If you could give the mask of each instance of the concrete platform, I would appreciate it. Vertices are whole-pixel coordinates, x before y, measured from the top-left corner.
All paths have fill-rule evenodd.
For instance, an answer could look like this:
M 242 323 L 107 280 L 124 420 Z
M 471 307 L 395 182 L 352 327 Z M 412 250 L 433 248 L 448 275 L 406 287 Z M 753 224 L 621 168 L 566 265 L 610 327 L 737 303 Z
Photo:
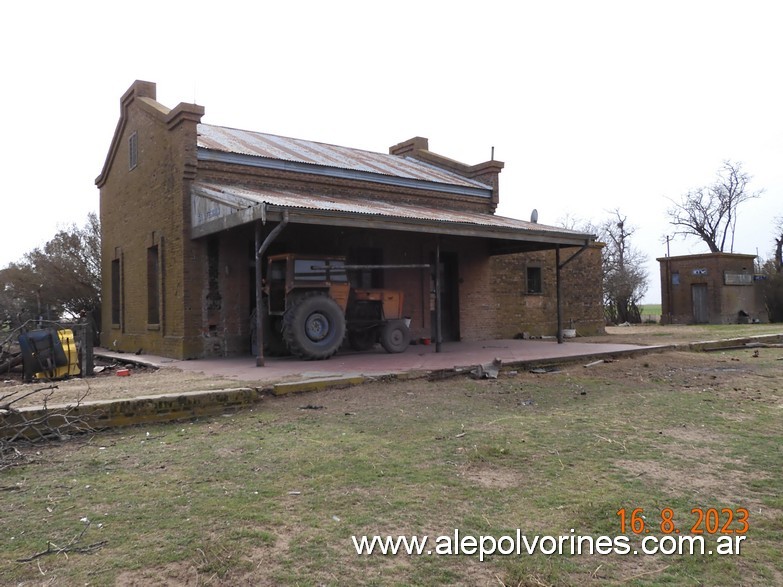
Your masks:
M 434 345 L 413 345 L 401 354 L 387 354 L 380 347 L 366 352 L 342 352 L 326 361 L 303 361 L 292 358 L 267 358 L 265 367 L 257 367 L 255 356 L 182 361 L 141 354 L 118 353 L 99 348 L 94 350 L 97 357 L 121 362 L 158 367 L 172 367 L 236 381 L 237 385 L 227 389 L 170 393 L 111 400 L 88 401 L 75 405 L 22 407 L 19 413 L 4 415 L 5 419 L 21 418 L 27 422 L 31 418 L 79 412 L 72 429 L 74 433 L 84 432 L 80 427 L 85 425 L 91 430 L 194 418 L 239 410 L 255 405 L 269 392 L 278 395 L 352 386 L 376 379 L 442 378 L 468 371 L 479 365 L 488 365 L 499 360 L 502 367 L 512 371 L 569 364 L 588 364 L 601 359 L 625 357 L 674 350 L 692 350 L 705 351 L 782 342 L 783 334 L 694 343 L 643 346 L 639 345 L 568 341 L 560 345 L 554 340 L 497 340 L 473 342 L 444 343 L 439 354 Z M 16 429 L 13 421 L 7 421 L 4 430 L 13 433 Z
M 355 378 L 360 377 L 371 378 L 429 373 L 490 363 L 499 358 L 504 366 L 520 366 L 551 365 L 560 363 L 663 351 L 671 346 L 644 346 L 625 344 L 566 342 L 560 345 L 554 340 L 504 340 L 442 343 L 442 352 L 437 353 L 435 345 L 412 345 L 404 353 L 388 354 L 379 346 L 372 350 L 361 352 L 342 351 L 328 360 L 320 361 L 305 361 L 290 357 L 267 357 L 263 367 L 257 367 L 255 357 L 214 358 L 182 361 L 141 354 L 116 353 L 102 349 L 96 349 L 96 354 L 103 357 L 161 367 L 169 366 L 183 370 L 230 378 L 242 382 L 253 382 L 259 386 L 272 386 L 278 383 L 306 382 L 315 380 Z

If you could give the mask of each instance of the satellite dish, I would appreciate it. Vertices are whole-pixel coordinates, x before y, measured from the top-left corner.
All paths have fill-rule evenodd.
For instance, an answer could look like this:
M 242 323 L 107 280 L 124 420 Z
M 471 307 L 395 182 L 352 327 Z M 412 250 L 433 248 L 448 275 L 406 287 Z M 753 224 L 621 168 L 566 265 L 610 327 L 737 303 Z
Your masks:
M 530 221 L 533 223 L 537 223 L 538 221 L 538 213 L 537 209 L 533 209 L 531 214 Z

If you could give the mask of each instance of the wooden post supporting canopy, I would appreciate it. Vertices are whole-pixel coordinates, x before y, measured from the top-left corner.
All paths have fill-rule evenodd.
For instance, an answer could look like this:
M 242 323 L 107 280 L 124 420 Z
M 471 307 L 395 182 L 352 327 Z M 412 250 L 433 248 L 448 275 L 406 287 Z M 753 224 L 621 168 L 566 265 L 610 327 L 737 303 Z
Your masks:
M 257 343 L 256 364 L 257 367 L 262 367 L 265 363 L 263 347 L 264 343 L 263 336 L 263 296 L 262 263 L 263 256 L 266 250 L 288 223 L 289 218 L 287 209 L 283 212 L 283 216 L 280 222 L 261 243 L 262 224 L 264 224 L 265 214 L 265 207 L 262 211 L 262 220 L 256 222 L 255 229 L 255 251 L 256 295 L 255 299 L 256 309 L 256 339 Z

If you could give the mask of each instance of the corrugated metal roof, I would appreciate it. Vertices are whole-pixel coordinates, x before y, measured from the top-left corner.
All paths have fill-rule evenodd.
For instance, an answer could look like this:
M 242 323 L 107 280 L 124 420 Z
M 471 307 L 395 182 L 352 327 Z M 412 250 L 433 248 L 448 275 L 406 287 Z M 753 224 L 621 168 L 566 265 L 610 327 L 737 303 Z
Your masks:
M 240 209 L 243 201 L 249 207 L 264 203 L 285 208 L 314 210 L 407 219 L 434 222 L 475 225 L 492 228 L 517 230 L 587 238 L 591 236 L 579 232 L 486 213 L 461 211 L 417 205 L 392 203 L 376 200 L 362 200 L 318 194 L 306 194 L 292 191 L 265 189 L 259 190 L 197 181 L 193 186 L 193 194 L 220 202 L 235 210 Z
M 335 168 L 366 172 L 395 177 L 420 180 L 453 185 L 491 189 L 488 185 L 409 157 L 399 156 L 262 133 L 204 124 L 198 124 L 198 147 L 203 149 Z

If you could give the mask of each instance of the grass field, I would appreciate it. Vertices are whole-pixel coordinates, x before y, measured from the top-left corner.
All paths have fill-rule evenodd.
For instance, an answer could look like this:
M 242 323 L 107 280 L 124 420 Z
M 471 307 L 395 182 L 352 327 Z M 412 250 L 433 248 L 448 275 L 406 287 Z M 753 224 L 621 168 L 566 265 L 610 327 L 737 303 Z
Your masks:
M 642 321 L 648 320 L 648 319 L 656 321 L 660 320 L 661 312 L 661 304 L 642 304 L 641 309 Z
M 2 539 L 0 571 L 4 584 L 45 585 L 607 585 L 783 585 L 780 529 L 783 525 L 781 348 L 715 353 L 667 353 L 544 374 L 503 372 L 498 380 L 449 379 L 438 381 L 377 382 L 354 388 L 264 400 L 257 410 L 201 421 L 102 433 L 26 451 L 30 462 L 4 471 L 0 480 Z M 676 527 L 687 535 L 698 521 L 692 510 L 715 508 L 722 526 L 730 512 L 736 519 L 725 530 L 739 530 L 740 507 L 749 511 L 749 528 L 739 556 L 695 555 L 493 555 L 480 562 L 478 555 L 357 555 L 350 537 L 364 534 L 441 536 L 454 534 L 500 537 L 515 534 L 615 536 L 621 534 L 620 509 L 629 517 L 635 508 L 642 508 L 650 535 L 659 537 L 670 507 Z M 626 527 L 629 543 L 637 548 L 642 538 Z M 705 534 L 708 546 L 714 545 L 718 535 Z M 48 548 L 54 552 L 23 562 Z

